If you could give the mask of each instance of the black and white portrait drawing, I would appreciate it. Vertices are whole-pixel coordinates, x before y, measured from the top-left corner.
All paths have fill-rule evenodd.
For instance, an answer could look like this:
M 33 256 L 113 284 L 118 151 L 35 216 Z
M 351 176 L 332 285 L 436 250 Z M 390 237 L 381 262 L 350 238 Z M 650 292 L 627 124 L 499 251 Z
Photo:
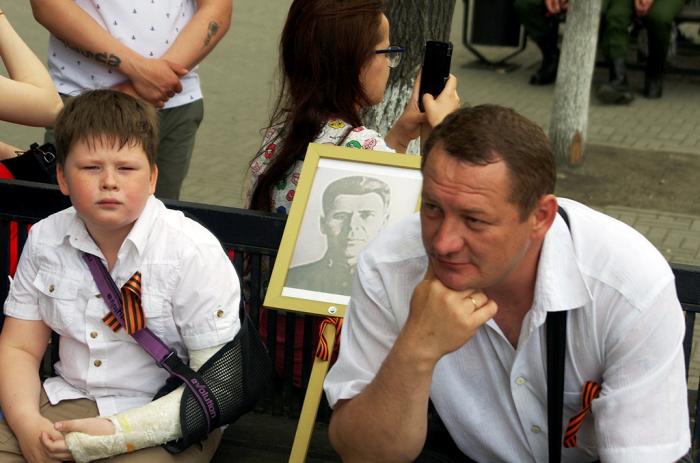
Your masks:
M 354 163 L 335 159 L 320 159 L 310 192 L 282 293 L 284 295 L 347 305 L 358 256 L 367 244 L 387 225 L 416 211 L 421 185 L 420 171 L 396 167 Z

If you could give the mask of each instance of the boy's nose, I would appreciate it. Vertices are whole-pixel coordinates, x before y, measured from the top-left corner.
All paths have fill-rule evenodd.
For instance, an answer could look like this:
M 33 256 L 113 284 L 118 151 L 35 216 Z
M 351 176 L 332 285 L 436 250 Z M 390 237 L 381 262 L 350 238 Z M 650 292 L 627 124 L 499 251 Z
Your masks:
M 114 172 L 110 169 L 105 169 L 104 173 L 103 173 L 101 181 L 103 189 L 115 189 L 117 186 L 116 176 Z

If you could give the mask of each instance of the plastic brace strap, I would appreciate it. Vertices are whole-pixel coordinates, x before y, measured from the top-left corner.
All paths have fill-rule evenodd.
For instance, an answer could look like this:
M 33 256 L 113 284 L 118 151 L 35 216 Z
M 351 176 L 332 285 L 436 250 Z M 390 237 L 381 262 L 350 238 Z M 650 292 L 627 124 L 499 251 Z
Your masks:
M 220 410 L 212 392 L 205 383 L 202 376 L 184 364 L 173 350 L 169 347 L 148 328 L 144 328 L 131 335 L 156 362 L 158 366 L 163 368 L 172 375 L 179 378 L 191 391 L 202 409 L 207 421 L 207 433 L 217 427 L 220 419 Z M 106 304 L 123 327 L 125 327 L 122 301 L 120 292 L 108 271 L 97 256 L 87 253 L 83 253 L 83 257 Z

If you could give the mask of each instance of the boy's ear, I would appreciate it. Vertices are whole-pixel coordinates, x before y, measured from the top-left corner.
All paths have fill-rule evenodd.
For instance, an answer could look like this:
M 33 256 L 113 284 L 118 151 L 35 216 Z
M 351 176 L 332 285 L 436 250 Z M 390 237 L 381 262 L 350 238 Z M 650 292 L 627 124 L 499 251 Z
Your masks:
M 154 194 L 156 186 L 158 174 L 158 170 L 157 165 L 154 164 L 151 170 L 151 173 L 149 181 L 150 185 L 150 194 Z
M 57 180 L 60 190 L 64 195 L 69 196 L 70 192 L 65 178 L 65 173 L 62 164 L 57 164 L 56 166 Z

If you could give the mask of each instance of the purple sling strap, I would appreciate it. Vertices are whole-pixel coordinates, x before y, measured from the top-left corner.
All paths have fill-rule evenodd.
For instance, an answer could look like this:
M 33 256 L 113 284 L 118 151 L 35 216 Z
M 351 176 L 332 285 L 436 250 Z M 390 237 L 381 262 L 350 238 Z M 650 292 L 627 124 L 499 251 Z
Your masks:
M 156 362 L 158 366 L 163 368 L 171 375 L 179 378 L 191 391 L 204 412 L 207 422 L 207 428 L 209 432 L 218 424 L 220 414 L 217 407 L 212 407 L 210 402 L 213 395 L 209 389 L 193 370 L 183 364 L 175 352 L 166 345 L 162 340 L 146 327 L 133 333 L 132 336 L 137 342 Z M 125 326 L 122 301 L 120 292 L 108 271 L 97 256 L 87 253 L 83 253 L 83 257 L 106 304 L 121 325 Z M 195 374 L 188 374 L 185 370 Z

